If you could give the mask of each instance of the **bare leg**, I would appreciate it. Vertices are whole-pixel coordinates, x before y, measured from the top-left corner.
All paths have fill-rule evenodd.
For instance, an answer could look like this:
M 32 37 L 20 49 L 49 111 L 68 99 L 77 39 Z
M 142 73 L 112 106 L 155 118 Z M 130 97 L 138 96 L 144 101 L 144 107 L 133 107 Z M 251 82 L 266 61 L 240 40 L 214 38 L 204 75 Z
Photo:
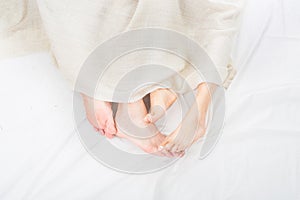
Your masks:
M 178 152 L 183 151 L 192 145 L 196 141 L 204 135 L 206 130 L 206 119 L 207 113 L 211 100 L 211 96 L 210 92 L 212 92 L 215 88 L 214 84 L 209 86 L 205 83 L 203 83 L 198 86 L 196 100 L 177 129 L 167 137 L 161 145 L 165 147 L 166 150 L 173 152 Z
M 116 133 L 115 123 L 114 122 L 112 112 L 111 103 L 94 99 L 91 97 L 81 94 L 81 95 L 83 99 L 85 109 L 87 118 L 90 123 L 94 128 L 97 131 L 109 138 L 113 138 Z
M 152 153 L 157 155 L 166 156 L 174 156 L 171 154 L 167 155 L 161 152 L 159 148 L 160 144 L 164 141 L 165 137 L 163 134 L 159 133 L 154 124 L 146 123 L 144 119 L 147 113 L 147 109 L 142 99 L 138 101 L 133 103 L 126 104 L 122 103 L 119 104 L 115 119 L 117 128 L 117 136 L 127 139 L 139 147 L 143 150 L 148 153 Z M 137 134 L 135 131 L 143 131 Z
M 164 115 L 165 115 L 166 110 L 176 101 L 177 97 L 174 93 L 167 89 L 159 89 L 157 90 L 156 90 L 150 94 L 150 98 L 151 106 L 150 113 L 146 115 L 145 120 L 148 123 L 154 123 Z

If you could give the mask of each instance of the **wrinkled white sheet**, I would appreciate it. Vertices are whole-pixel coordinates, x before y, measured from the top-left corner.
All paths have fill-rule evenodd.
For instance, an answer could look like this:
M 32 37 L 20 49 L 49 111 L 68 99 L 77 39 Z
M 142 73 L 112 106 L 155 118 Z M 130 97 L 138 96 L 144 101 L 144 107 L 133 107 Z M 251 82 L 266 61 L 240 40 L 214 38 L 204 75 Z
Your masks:
M 227 110 L 225 128 L 221 139 L 211 155 L 202 161 L 189 157 L 181 160 L 171 167 L 154 174 L 142 175 L 130 175 L 118 173 L 103 166 L 95 160 L 84 150 L 75 131 L 72 109 L 72 93 L 56 68 L 52 65 L 50 57 L 47 53 L 38 54 L 7 60 L 0 62 L 0 200 L 23 199 L 27 200 L 78 199 L 128 199 L 132 200 L 145 199 L 165 200 L 174 199 L 206 199 L 210 200 L 271 199 L 300 199 L 300 52 L 300 4 L 298 0 L 252 0 L 248 3 L 241 32 L 239 36 L 234 55 L 239 73 L 227 93 Z

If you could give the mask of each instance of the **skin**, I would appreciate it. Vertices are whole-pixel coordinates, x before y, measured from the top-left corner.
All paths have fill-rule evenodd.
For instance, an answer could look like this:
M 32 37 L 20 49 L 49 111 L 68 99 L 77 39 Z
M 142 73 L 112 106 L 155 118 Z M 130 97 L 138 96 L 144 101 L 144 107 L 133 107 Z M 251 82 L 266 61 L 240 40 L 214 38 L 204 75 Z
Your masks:
M 96 100 L 90 97 L 83 94 L 81 94 L 81 95 L 83 99 L 85 109 L 87 118 L 90 123 L 94 128 L 95 130 L 108 138 L 113 138 L 117 133 L 117 128 L 116 130 L 114 119 L 113 120 L 112 104 L 109 102 L 102 101 Z
M 161 144 L 164 150 L 173 153 L 182 152 L 184 151 L 205 134 L 206 128 L 205 124 L 206 120 L 207 113 L 211 99 L 211 94 L 214 90 L 216 86 L 212 84 L 201 83 L 197 88 L 196 100 L 178 127 L 167 137 L 165 139 Z M 153 123 L 160 118 L 163 114 L 172 104 L 176 100 L 176 96 L 169 91 L 164 91 L 167 89 L 162 89 L 164 90 L 157 93 L 153 93 L 151 97 L 151 107 L 158 107 L 165 108 L 164 112 L 154 113 L 154 115 L 158 115 L 160 117 L 152 116 L 151 111 L 145 118 L 146 123 Z M 166 94 L 160 94 L 164 92 Z
M 179 126 L 167 137 L 159 133 L 152 137 L 151 138 L 143 139 L 136 138 L 124 133 L 117 129 L 113 117 L 111 103 L 97 100 L 82 94 L 87 117 L 88 120 L 95 129 L 97 131 L 109 138 L 113 138 L 115 136 L 127 139 L 132 142 L 146 152 L 161 156 L 176 157 L 184 155 L 184 151 L 205 134 L 206 129 L 205 125 L 206 115 L 211 99 L 210 93 L 215 89 L 215 86 L 211 84 L 202 83 L 197 88 L 196 100 Z M 166 111 L 176 100 L 176 95 L 167 89 L 158 89 L 150 94 L 150 102 L 151 104 L 150 113 L 147 113 L 143 99 L 136 102 L 127 104 L 119 104 L 118 110 L 115 117 L 122 119 L 122 112 L 119 111 L 124 107 L 127 105 L 130 119 L 139 126 L 146 126 L 154 123 L 164 115 Z
M 166 136 L 160 133 L 155 129 L 149 129 L 155 131 L 151 137 L 142 138 L 138 138 L 124 133 L 119 129 L 117 124 L 117 136 L 123 138 L 127 139 L 140 148 L 145 152 L 161 156 L 174 157 L 182 156 L 182 152 L 171 153 L 166 151 L 159 148 L 161 143 L 165 140 Z M 118 109 L 116 115 L 115 121 L 119 124 L 120 120 L 125 120 L 125 125 L 127 121 L 127 124 L 132 122 L 136 127 L 141 127 L 146 129 L 150 127 L 148 126 L 156 127 L 152 124 L 144 122 L 144 119 L 147 113 L 147 110 L 143 100 L 141 99 L 136 102 L 127 104 L 121 103 L 119 104 Z M 131 122 L 128 122 L 129 119 Z
M 178 153 L 171 153 L 161 149 L 159 147 L 166 137 L 162 134 L 158 132 L 151 138 L 143 139 L 133 137 L 121 132 L 120 130 L 116 128 L 116 124 L 113 118 L 112 106 L 110 102 L 96 100 L 88 96 L 81 94 L 83 100 L 87 118 L 90 123 L 94 128 L 98 132 L 110 139 L 114 137 L 126 138 L 144 151 L 153 154 L 161 156 L 176 157 L 184 155 L 182 152 Z M 127 106 L 130 118 L 137 126 L 147 126 L 148 124 L 144 121 L 144 117 L 148 114 L 143 100 L 139 100 L 139 101 L 132 103 L 127 104 L 127 105 L 120 103 L 115 117 L 121 119 L 128 116 L 121 112 L 125 106 Z
M 167 89 L 157 89 L 150 94 L 150 103 L 151 107 L 150 109 L 150 113 L 146 115 L 145 120 L 148 123 L 154 123 L 163 116 L 164 116 L 167 109 L 175 102 L 177 98 L 176 94 Z

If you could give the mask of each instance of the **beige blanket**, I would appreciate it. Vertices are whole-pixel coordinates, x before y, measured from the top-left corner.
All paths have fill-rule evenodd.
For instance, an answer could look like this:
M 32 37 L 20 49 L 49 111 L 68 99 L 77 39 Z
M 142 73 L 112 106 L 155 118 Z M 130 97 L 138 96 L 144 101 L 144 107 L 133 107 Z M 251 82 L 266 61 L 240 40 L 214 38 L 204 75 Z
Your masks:
M 233 77 L 232 61 L 230 57 L 232 45 L 238 28 L 241 10 L 243 6 L 242 0 L 87 0 L 0 0 L 0 59 L 41 51 L 50 50 L 58 67 L 73 86 L 81 66 L 90 53 L 96 46 L 112 37 L 125 31 L 148 27 L 164 28 L 179 32 L 191 38 L 204 48 L 215 64 L 225 87 L 228 86 Z M 123 69 L 113 71 L 109 78 L 108 87 L 113 90 L 114 84 L 123 75 L 135 65 L 146 63 L 161 63 L 172 68 L 180 73 L 188 70 L 188 63 L 165 52 L 141 51 L 116 62 L 115 65 L 120 65 L 115 69 Z M 103 97 L 107 101 L 111 97 Z

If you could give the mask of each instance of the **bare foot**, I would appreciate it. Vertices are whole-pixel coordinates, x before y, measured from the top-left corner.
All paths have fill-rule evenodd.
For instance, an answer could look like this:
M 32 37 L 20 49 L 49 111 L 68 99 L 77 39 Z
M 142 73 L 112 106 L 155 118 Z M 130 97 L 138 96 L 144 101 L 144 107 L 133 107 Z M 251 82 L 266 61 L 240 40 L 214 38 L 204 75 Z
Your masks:
M 117 136 L 128 139 L 130 141 L 146 152 L 162 156 L 178 156 L 177 154 L 173 154 L 160 151 L 160 145 L 166 137 L 158 131 L 154 124 L 145 123 L 144 118 L 147 112 L 143 99 L 138 101 L 133 103 L 119 103 L 119 104 L 115 119 L 117 128 Z
M 208 85 L 205 83 L 203 83 L 198 86 L 197 91 L 196 102 L 192 106 L 181 123 L 174 132 L 169 135 L 164 141 L 161 145 L 168 151 L 175 152 L 180 152 L 185 150 L 191 146 L 195 142 L 205 134 L 206 128 L 206 119 L 207 113 L 211 99 L 211 92 L 215 89 L 215 85 Z
M 83 94 L 81 94 L 81 95 L 83 99 L 85 109 L 87 118 L 90 123 L 94 128 L 97 131 L 109 138 L 112 138 L 117 132 L 115 127 L 111 105 L 111 103 L 97 100 Z
M 150 113 L 146 115 L 145 120 L 145 122 L 150 123 L 154 123 L 163 116 L 164 116 L 167 109 L 175 102 L 177 98 L 176 94 L 175 94 L 168 89 L 158 89 L 151 93 L 150 94 L 150 104 L 151 106 Z

